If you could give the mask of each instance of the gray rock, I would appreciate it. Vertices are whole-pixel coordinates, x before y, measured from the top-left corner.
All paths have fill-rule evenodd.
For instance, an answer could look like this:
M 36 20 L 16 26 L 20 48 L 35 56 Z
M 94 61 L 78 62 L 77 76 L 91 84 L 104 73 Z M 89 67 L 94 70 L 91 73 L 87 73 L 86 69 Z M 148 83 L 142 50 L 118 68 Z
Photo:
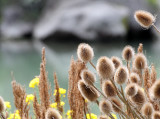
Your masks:
M 0 31 L 3 37 L 6 38 L 19 38 L 25 35 L 27 35 L 32 32 L 33 26 L 33 24 L 29 22 L 24 21 L 23 19 L 24 13 L 22 9 L 20 8 L 22 7 L 16 6 L 9 6 L 3 10 L 2 17 L 2 22 L 0 27 Z
M 129 15 L 128 9 L 119 5 L 111 4 L 105 1 L 85 0 L 60 0 L 57 4 L 57 6 L 50 6 L 50 8 L 46 9 L 46 10 L 34 29 L 34 37 L 38 39 L 43 39 L 49 36 L 56 34 L 56 32 L 69 33 L 70 33 L 80 38 L 85 39 L 94 39 L 102 35 L 105 36 L 125 36 L 127 32 L 127 30 L 126 26 L 123 21 L 127 20 L 127 19 Z

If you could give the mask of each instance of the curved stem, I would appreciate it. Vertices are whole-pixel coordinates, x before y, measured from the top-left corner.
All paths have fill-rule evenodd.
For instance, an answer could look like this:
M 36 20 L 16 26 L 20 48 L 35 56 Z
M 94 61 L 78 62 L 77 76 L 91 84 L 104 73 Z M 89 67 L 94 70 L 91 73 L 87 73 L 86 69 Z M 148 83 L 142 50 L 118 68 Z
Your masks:
M 160 32 L 160 31 L 154 24 L 152 25 L 159 34 Z

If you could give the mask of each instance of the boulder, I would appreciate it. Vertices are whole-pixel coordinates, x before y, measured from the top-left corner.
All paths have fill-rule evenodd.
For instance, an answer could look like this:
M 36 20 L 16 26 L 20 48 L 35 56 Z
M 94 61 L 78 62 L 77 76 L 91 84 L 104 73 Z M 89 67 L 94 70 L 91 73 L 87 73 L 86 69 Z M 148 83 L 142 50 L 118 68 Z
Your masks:
M 71 34 L 81 39 L 86 39 L 90 40 L 91 39 L 95 39 L 102 36 L 115 36 L 113 37 L 121 36 L 125 36 L 127 33 L 127 24 L 128 24 L 127 20 L 129 15 L 129 11 L 127 7 L 120 5 L 113 4 L 106 1 L 86 0 L 60 0 L 59 2 L 55 2 L 54 6 L 51 5 L 49 8 L 45 9 L 45 11 L 43 15 L 35 26 L 33 34 L 36 39 L 44 39 L 50 36 L 54 36 L 58 32 L 66 34 L 66 33 Z
M 3 11 L 2 16 L 2 22 L 0 28 L 1 35 L 5 38 L 10 38 L 8 39 L 15 38 L 20 38 L 26 35 L 32 34 L 31 33 L 33 28 L 33 24 L 24 20 L 23 21 L 23 16 L 25 15 L 21 7 L 19 6 L 10 6 L 6 7 Z

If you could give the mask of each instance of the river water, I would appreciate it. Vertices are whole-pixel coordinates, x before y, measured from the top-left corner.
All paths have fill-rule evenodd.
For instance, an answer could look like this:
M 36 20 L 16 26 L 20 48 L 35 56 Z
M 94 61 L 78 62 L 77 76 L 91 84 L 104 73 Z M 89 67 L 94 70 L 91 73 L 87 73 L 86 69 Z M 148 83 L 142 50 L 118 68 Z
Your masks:
M 53 72 L 56 72 L 59 80 L 60 86 L 61 87 L 67 89 L 68 85 L 68 71 L 70 63 L 70 60 L 72 56 L 76 59 L 76 51 L 77 47 L 80 42 L 80 41 L 75 42 L 71 41 L 67 42 L 53 41 L 43 43 L 38 41 L 32 42 L 34 41 L 30 41 L 24 40 L 26 41 L 5 41 L 1 42 L 0 49 L 0 96 L 2 96 L 6 101 L 10 101 L 12 104 L 13 109 L 12 110 L 14 109 L 13 102 L 13 97 L 11 85 L 11 70 L 14 74 L 14 76 L 17 82 L 21 83 L 22 85 L 26 87 L 27 93 L 28 94 L 29 94 L 33 93 L 34 89 L 29 88 L 28 85 L 31 79 L 32 80 L 35 76 L 39 75 L 39 68 L 41 60 L 41 51 L 42 47 L 46 47 L 47 69 L 48 73 L 48 77 L 53 87 Z M 100 41 L 100 42 L 96 41 L 88 42 L 93 48 L 95 53 L 95 56 L 92 63 L 96 64 L 97 59 L 101 56 L 109 56 L 107 57 L 116 56 L 121 57 L 121 50 L 122 52 L 124 46 L 128 45 L 132 45 L 135 49 L 136 50 L 138 46 L 139 42 L 143 42 L 144 46 L 144 53 L 147 55 L 149 67 L 153 62 L 155 64 L 158 75 L 159 77 L 160 63 L 160 48 L 159 46 L 160 42 L 157 40 L 151 41 L 147 39 L 142 41 L 138 41 L 136 38 L 136 41 L 128 42 L 125 40 L 120 41 L 120 40 L 105 42 Z M 96 112 L 98 108 L 93 104 L 91 104 L 91 107 L 94 107 L 92 112 Z M 95 72 L 93 68 L 89 65 L 88 64 L 89 69 L 94 72 Z M 66 109 L 68 108 L 68 104 L 66 102 Z M 67 102 L 66 98 L 64 101 Z

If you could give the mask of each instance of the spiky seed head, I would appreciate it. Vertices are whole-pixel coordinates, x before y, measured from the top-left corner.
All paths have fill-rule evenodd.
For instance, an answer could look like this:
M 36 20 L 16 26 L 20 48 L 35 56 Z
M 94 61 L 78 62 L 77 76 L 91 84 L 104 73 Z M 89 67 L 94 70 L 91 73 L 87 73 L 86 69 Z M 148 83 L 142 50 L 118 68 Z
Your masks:
M 160 119 L 160 112 L 158 111 L 154 111 L 152 117 L 152 119 Z
M 139 10 L 135 12 L 134 17 L 137 22 L 143 27 L 147 29 L 152 25 L 153 25 L 156 20 L 156 18 L 149 12 L 143 10 Z
M 78 82 L 78 88 L 82 96 L 89 101 L 92 102 L 96 101 L 99 96 L 99 94 L 96 89 L 91 86 L 88 87 L 84 82 L 85 81 L 81 80 Z
M 105 79 L 109 79 L 113 77 L 115 70 L 115 68 L 113 62 L 107 57 L 104 56 L 98 59 L 96 68 L 98 73 L 101 78 Z
M 124 60 L 129 61 L 133 58 L 134 54 L 134 50 L 131 46 L 128 46 L 124 47 L 124 48 L 122 52 L 122 56 Z
M 85 63 L 88 63 L 86 62 L 91 61 L 94 56 L 93 48 L 89 45 L 85 43 L 81 43 L 78 47 L 77 52 L 78 58 Z
M 133 83 L 129 84 L 128 84 L 125 89 L 125 93 L 129 96 L 135 96 L 136 95 L 138 91 L 138 87 L 137 84 Z
M 141 87 L 138 87 L 138 91 L 137 94 L 131 97 L 131 100 L 134 104 L 139 105 L 143 105 L 145 102 L 146 101 L 144 91 Z
M 46 113 L 45 115 L 45 119 L 61 119 L 61 117 L 60 113 L 56 110 L 52 108 L 49 108 Z
M 139 53 L 136 55 L 135 56 L 133 62 L 133 66 L 137 69 L 145 69 L 147 65 L 147 60 L 145 56 L 143 55 L 145 54 Z
M 150 103 L 148 102 L 143 105 L 141 111 L 142 109 L 142 114 L 147 117 L 151 117 L 152 114 L 154 110 L 153 105 Z
M 97 118 L 99 119 L 109 119 L 107 116 L 103 115 L 102 115 Z
M 112 104 L 113 111 L 117 113 L 120 113 L 122 109 L 123 108 L 122 103 L 120 102 L 120 100 L 118 100 L 117 98 L 113 97 L 110 100 L 112 101 L 112 103 L 114 103 L 114 104 Z M 115 105 L 117 105 L 116 107 Z M 114 104 L 115 104 L 115 105 Z M 118 107 L 118 108 L 117 108 Z
M 139 42 L 138 53 L 143 53 L 143 45 L 144 44 L 140 43 Z
M 136 83 L 137 85 L 140 81 L 140 78 L 138 74 L 136 73 L 131 73 L 130 76 L 130 82 L 132 83 Z
M 116 71 L 114 78 L 116 83 L 121 84 L 119 85 L 126 83 L 129 77 L 128 69 L 126 67 L 122 66 L 120 66 Z
M 111 58 L 111 59 L 115 67 L 116 70 L 118 67 L 122 65 L 122 62 L 120 58 L 114 56 L 112 57 Z
M 95 84 L 96 79 L 95 75 L 90 71 L 85 69 L 85 70 L 82 71 L 81 76 L 81 77 L 85 84 L 89 86 L 89 85 L 93 85 L 94 82 Z
M 113 85 L 111 81 L 107 80 L 103 83 L 102 88 L 103 93 L 107 96 L 110 97 L 116 96 L 116 90 Z
M 102 100 L 99 105 L 100 111 L 107 115 L 112 111 L 112 104 L 107 100 Z
M 160 99 L 160 80 L 156 80 L 156 81 L 153 85 L 150 90 L 151 90 L 151 94 L 152 94 L 154 98 L 159 99 Z
M 5 112 L 5 107 L 6 109 L 3 98 L 0 96 L 0 112 L 1 114 L 4 110 Z

